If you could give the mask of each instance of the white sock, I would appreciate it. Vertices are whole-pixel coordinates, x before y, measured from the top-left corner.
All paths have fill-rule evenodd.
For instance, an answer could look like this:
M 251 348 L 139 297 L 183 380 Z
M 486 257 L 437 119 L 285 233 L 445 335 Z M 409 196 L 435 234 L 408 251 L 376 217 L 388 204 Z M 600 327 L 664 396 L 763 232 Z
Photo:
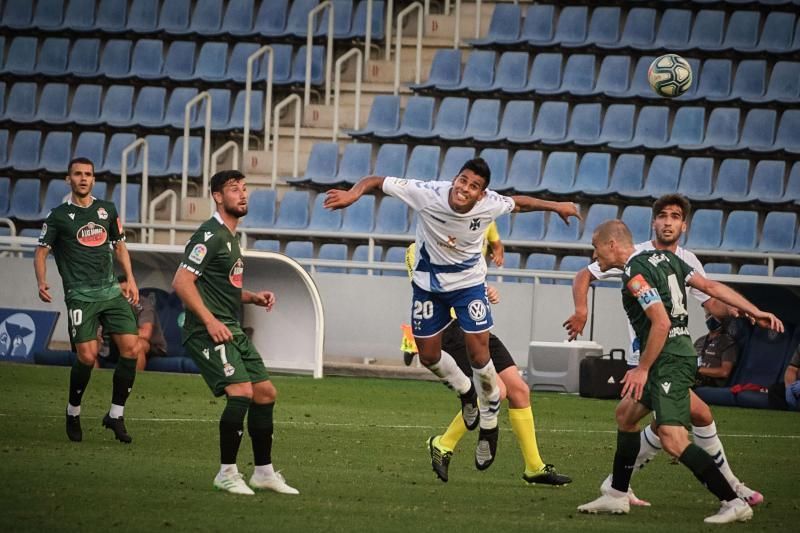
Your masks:
M 704 427 L 692 426 L 695 444 L 702 448 L 710 455 L 721 472 L 734 490 L 741 483 L 733 473 L 728 463 L 723 447 L 722 443 L 718 437 L 715 422 L 712 421 L 709 425 Z
M 460 394 L 464 394 L 469 391 L 471 384 L 470 380 L 458 366 L 453 357 L 445 351 L 441 351 L 441 355 L 440 360 L 436 363 L 427 367 L 432 372 L 445 384 Z
M 260 476 L 265 477 L 270 477 L 274 476 L 275 472 L 272 463 L 265 465 L 259 465 L 255 466 L 254 473 Z
M 487 364 L 481 368 L 477 368 L 473 367 L 473 380 L 478 395 L 480 415 L 480 427 L 483 429 L 494 429 L 497 425 L 497 418 L 501 403 L 500 400 L 500 390 L 497 384 L 497 374 L 493 363 L 490 359 Z
M 650 425 L 647 425 L 644 430 L 640 432 L 640 450 L 635 462 L 633 471 L 635 472 L 643 467 L 654 458 L 661 449 L 661 443 L 659 438 L 652 429 Z
M 67 410 L 67 414 L 70 416 L 79 416 L 81 411 L 81 406 L 74 406 L 68 403 Z
M 225 475 L 238 473 L 238 468 L 236 464 L 221 464 L 218 476 L 219 475 Z
M 124 410 L 124 406 L 117 405 L 112 403 L 110 408 L 109 413 L 110 418 L 115 419 L 117 419 L 123 416 Z

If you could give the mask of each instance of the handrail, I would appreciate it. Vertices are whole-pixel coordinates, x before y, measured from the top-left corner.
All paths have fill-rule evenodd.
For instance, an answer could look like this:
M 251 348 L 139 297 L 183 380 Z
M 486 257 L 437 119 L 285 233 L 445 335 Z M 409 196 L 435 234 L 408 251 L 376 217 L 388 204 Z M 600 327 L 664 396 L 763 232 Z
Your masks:
M 278 164 L 279 140 L 280 111 L 294 101 L 295 105 L 294 144 L 293 163 L 293 176 L 297 176 L 299 165 L 299 146 L 300 140 L 301 108 L 302 102 L 300 98 L 296 93 L 288 96 L 276 105 L 274 112 L 273 143 L 272 148 L 273 152 L 272 177 L 271 188 L 275 189 L 277 184 Z
M 399 95 L 401 54 L 402 42 L 402 26 L 403 20 L 407 14 L 414 10 L 418 10 L 416 45 L 416 52 L 415 83 L 420 84 L 421 68 L 422 38 L 423 36 L 423 14 L 424 10 L 423 6 L 419 1 L 415 1 L 400 12 L 397 18 L 396 51 L 395 56 L 395 66 L 394 95 Z
M 202 197 L 208 197 L 208 189 L 210 149 L 211 143 L 210 135 L 212 104 L 212 99 L 210 95 L 207 91 L 203 91 L 190 100 L 185 104 L 184 119 L 183 154 L 182 170 L 181 193 L 181 201 L 188 197 L 188 180 L 189 146 L 190 114 L 192 107 L 197 106 L 202 100 L 207 99 L 205 111 L 205 119 L 203 149 L 203 178 Z
M 231 139 L 225 143 L 211 154 L 211 168 L 210 173 L 212 177 L 217 171 L 217 163 L 221 155 L 225 152 L 230 151 L 232 155 L 233 162 L 232 167 L 233 170 L 239 170 L 239 152 L 237 143 Z
M 303 102 L 305 107 L 310 104 L 310 99 L 312 50 L 314 33 L 314 17 L 323 9 L 327 7 L 329 9 L 325 74 L 325 106 L 329 105 L 331 89 L 330 85 L 333 56 L 334 30 L 334 18 L 335 12 L 332 0 L 325 0 L 309 12 L 308 16 L 307 31 L 306 55 L 304 97 Z
M 152 226 L 155 221 L 155 212 L 158 206 L 169 197 L 170 201 L 170 226 L 169 231 L 170 237 L 169 244 L 174 246 L 175 242 L 176 230 L 175 230 L 177 207 L 177 195 L 175 191 L 170 189 L 167 189 L 153 199 L 149 206 L 149 221 Z M 149 244 L 155 244 L 155 227 L 149 227 Z
M 454 39 L 454 49 L 458 49 L 460 46 L 460 35 L 461 13 L 461 0 L 455 0 L 455 16 Z M 444 10 L 444 14 L 450 16 L 450 9 L 451 5 L 450 0 L 446 0 Z M 476 9 L 480 10 L 480 0 L 476 0 Z M 479 25 L 476 30 L 476 38 L 479 37 Z M 429 14 L 426 10 L 426 15 Z M 476 15 L 476 20 L 479 18 Z
M 251 112 L 251 104 L 253 69 L 253 65 L 258 58 L 265 54 L 269 53 L 266 81 L 266 85 L 264 109 L 264 150 L 268 150 L 269 146 L 269 132 L 271 116 L 273 89 L 274 63 L 274 50 L 270 45 L 264 45 L 248 57 L 246 71 L 245 103 L 244 112 L 244 124 L 242 158 L 249 149 L 250 122 Z
M 365 36 L 364 54 L 363 61 L 365 71 L 368 72 L 369 63 L 370 59 L 372 34 L 372 24 L 373 4 L 373 0 L 367 0 L 366 13 Z
M 142 182 L 140 200 L 140 222 L 146 222 L 145 213 L 148 202 L 149 150 L 148 141 L 144 138 L 138 138 L 124 148 L 121 154 L 121 181 L 120 206 L 118 206 L 118 211 L 120 219 L 124 225 L 126 221 L 127 193 L 127 176 L 128 170 L 127 166 L 128 154 L 139 146 L 143 146 L 143 155 Z M 140 236 L 141 242 L 145 242 L 145 232 L 142 232 Z
M 474 38 L 476 39 L 480 38 L 480 32 L 482 20 L 482 13 L 481 9 L 482 5 L 482 0 L 475 0 L 475 7 L 476 11 L 475 18 L 475 29 Z
M 333 143 L 338 140 L 339 132 L 339 110 L 340 106 L 341 74 L 341 67 L 349 58 L 355 56 L 357 57 L 356 66 L 355 110 L 354 121 L 354 129 L 359 129 L 360 125 L 360 108 L 362 81 L 363 76 L 362 65 L 362 53 L 360 49 L 356 48 L 352 48 L 336 61 L 335 70 L 334 115 L 333 119 L 332 136 Z
M 393 15 L 393 0 L 387 0 L 386 9 L 385 39 L 386 40 L 385 59 L 388 62 L 391 58 L 391 51 L 392 45 L 391 46 Z M 426 16 L 430 14 L 430 0 L 424 0 L 424 13 Z

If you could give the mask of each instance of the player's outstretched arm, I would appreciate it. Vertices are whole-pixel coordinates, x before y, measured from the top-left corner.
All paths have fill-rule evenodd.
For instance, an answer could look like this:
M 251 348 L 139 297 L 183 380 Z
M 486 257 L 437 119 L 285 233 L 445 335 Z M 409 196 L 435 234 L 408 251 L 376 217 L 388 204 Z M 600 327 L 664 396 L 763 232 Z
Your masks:
M 545 211 L 551 211 L 556 213 L 567 223 L 569 223 L 569 218 L 573 216 L 581 220 L 581 216 L 577 207 L 573 202 L 560 202 L 541 200 L 533 197 L 516 195 L 511 197 L 515 203 L 514 212 Z
M 750 317 L 761 327 L 783 333 L 784 329 L 783 323 L 774 314 L 767 312 L 761 310 L 744 297 L 731 288 L 722 283 L 708 279 L 696 273 L 687 280 L 687 285 L 691 286 L 729 305 L 737 308 L 746 315 Z
M 52 302 L 52 297 L 49 292 L 49 286 L 46 280 L 46 259 L 49 253 L 49 249 L 45 246 L 38 246 L 34 254 L 34 266 L 38 289 L 38 297 L 44 302 L 48 303 Z
M 119 264 L 120 264 L 127 279 L 127 286 L 122 295 L 133 305 L 138 305 L 139 301 L 139 291 L 133 275 L 129 253 L 125 244 L 123 241 L 119 241 L 114 246 L 114 253 Z
M 206 327 L 207 331 L 214 342 L 219 343 L 227 342 L 233 339 L 233 335 L 227 327 L 213 315 L 205 305 L 199 292 L 195 284 L 198 276 L 194 274 L 185 268 L 178 268 L 174 277 L 172 286 L 178 296 L 183 303 L 185 308 L 190 311 L 201 320 Z
M 323 204 L 324 208 L 334 210 L 346 208 L 356 202 L 362 195 L 372 191 L 382 189 L 383 183 L 385 178 L 381 176 L 368 176 L 363 178 L 350 189 L 346 191 L 335 189 L 331 189 L 326 192 L 326 198 Z
M 572 292 L 574 308 L 574 312 L 562 325 L 566 330 L 568 334 L 568 340 L 572 341 L 582 334 L 588 317 L 588 294 L 591 282 L 595 279 L 591 271 L 585 267 L 575 274 L 573 279 L 572 288 Z

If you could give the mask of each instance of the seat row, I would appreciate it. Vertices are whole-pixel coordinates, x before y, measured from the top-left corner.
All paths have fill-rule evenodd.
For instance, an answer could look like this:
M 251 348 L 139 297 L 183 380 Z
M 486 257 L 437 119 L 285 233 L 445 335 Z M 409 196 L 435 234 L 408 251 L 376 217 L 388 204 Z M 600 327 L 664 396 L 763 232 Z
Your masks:
M 591 47 L 603 50 L 618 50 L 622 49 L 650 52 L 724 52 L 780 54 L 797 52 L 800 48 L 800 32 L 796 28 L 796 15 L 788 11 L 773 11 L 765 16 L 762 28 L 762 14 L 758 11 L 735 10 L 729 15 L 723 10 L 702 9 L 696 13 L 688 9 L 666 9 L 662 11 L 651 7 L 634 7 L 628 10 L 615 6 L 565 6 L 559 10 L 555 4 L 534 4 L 524 9 L 520 5 L 498 4 L 495 8 L 487 37 L 470 41 L 473 46 L 501 48 L 506 47 L 548 47 L 571 48 Z
M 534 150 L 519 150 L 512 154 L 506 149 L 487 148 L 477 154 L 486 160 L 492 174 L 490 188 L 503 192 L 576 196 L 593 199 L 604 196 L 642 201 L 656 198 L 664 194 L 679 193 L 698 203 L 760 204 L 773 206 L 800 202 L 800 162 L 792 165 L 776 160 L 761 160 L 754 164 L 749 159 L 724 158 L 717 166 L 712 158 L 704 157 L 681 158 L 669 155 L 657 155 L 649 160 L 642 154 L 623 154 L 615 159 L 608 153 L 589 152 L 580 156 L 574 152 L 553 151 L 547 154 Z M 476 156 L 476 150 L 471 147 L 450 147 L 445 153 L 437 146 L 415 146 L 408 155 L 409 148 L 402 144 L 381 144 L 372 166 L 372 146 L 362 143 L 346 145 L 340 159 L 336 143 L 317 143 L 312 149 L 304 177 L 288 180 L 295 185 L 323 188 L 352 185 L 365 175 L 393 176 L 424 180 L 452 180 L 466 161 Z
M 636 106 L 632 104 L 574 104 L 558 101 L 547 101 L 539 105 L 529 100 L 512 100 L 505 103 L 499 100 L 485 99 L 470 100 L 462 97 L 444 97 L 438 105 L 433 97 L 418 96 L 409 98 L 401 118 L 399 97 L 379 95 L 375 98 L 365 128 L 348 133 L 356 138 L 454 144 L 467 142 L 478 145 L 532 145 L 571 147 L 604 147 L 614 150 L 657 150 L 670 149 L 690 153 L 716 151 L 723 152 L 748 151 L 755 154 L 800 152 L 800 110 L 791 109 L 781 112 L 771 109 L 750 109 L 742 121 L 743 110 L 736 107 L 721 107 L 713 109 L 706 118 L 706 108 L 699 106 L 683 106 L 674 111 L 666 106 Z
M 108 87 L 92 84 L 80 84 L 73 92 L 68 84 L 50 83 L 39 86 L 32 82 L 18 82 L 11 86 L 5 103 L 6 84 L 0 81 L 0 122 L 23 128 L 36 123 L 49 127 L 61 127 L 65 126 L 141 129 L 155 129 L 170 128 L 184 130 L 185 105 L 199 94 L 198 88 L 180 87 L 170 90 L 161 86 L 147 86 L 137 89 L 130 85 L 112 85 Z M 234 92 L 227 89 L 210 89 L 211 107 L 211 129 L 216 132 L 243 131 L 246 90 Z M 264 95 L 262 91 L 252 91 L 251 101 L 250 126 L 253 131 L 263 130 L 263 116 Z M 190 110 L 189 123 L 191 128 L 204 127 L 206 99 Z
M 208 38 L 303 38 L 307 37 L 309 12 L 319 4 L 319 0 L 178 0 L 132 0 L 129 8 L 129 0 L 67 0 L 6 0 L 0 23 L 0 29 L 17 30 L 35 30 L 51 32 L 99 32 L 109 34 L 159 34 L 176 37 L 194 36 Z M 361 39 L 365 36 L 367 1 L 362 0 L 355 6 L 354 0 L 334 0 L 334 38 L 346 40 Z M 384 4 L 382 0 L 374 0 L 372 16 L 372 35 L 375 40 L 383 39 Z M 327 36 L 329 10 L 325 9 L 315 22 L 314 36 Z
M 138 138 L 133 133 L 115 133 L 110 135 L 100 132 L 83 131 L 78 135 L 65 131 L 50 131 L 45 134 L 37 130 L 21 130 L 16 132 L 8 149 L 8 130 L 0 130 L 0 170 L 11 170 L 29 174 L 42 172 L 65 175 L 70 160 L 75 157 L 86 157 L 93 161 L 96 175 L 121 175 L 122 152 Z M 148 176 L 153 177 L 163 177 L 178 176 L 182 174 L 184 137 L 171 138 L 165 135 L 146 135 L 149 154 L 148 165 Z M 189 176 L 196 177 L 201 174 L 202 154 L 202 137 L 189 137 L 189 157 L 188 164 Z M 139 148 L 128 153 L 127 169 L 128 175 L 139 175 L 143 172 L 144 159 Z
M 650 88 L 647 73 L 654 56 L 641 57 L 633 66 L 631 56 L 611 55 L 600 58 L 593 54 L 536 53 L 532 60 L 528 52 L 503 52 L 498 61 L 496 51 L 474 50 L 468 56 L 462 74 L 460 50 L 439 50 L 434 57 L 427 82 L 410 85 L 415 92 L 448 95 L 511 97 L 536 96 L 547 97 L 561 95 L 573 98 L 590 98 L 665 100 Z M 731 59 L 707 59 L 703 61 L 689 58 L 695 79 L 687 92 L 672 101 L 679 103 L 702 100 L 709 102 L 739 101 L 752 104 L 763 103 L 787 104 L 800 102 L 800 61 L 779 61 L 770 68 L 767 60 L 742 60 L 736 65 Z
M 236 43 L 229 48 L 228 43 L 214 42 L 174 41 L 170 43 L 155 39 L 142 39 L 135 41 L 120 39 L 101 40 L 96 38 L 83 38 L 72 40 L 60 37 L 51 37 L 41 40 L 28 36 L 19 36 L 12 39 L 4 62 L 0 63 L 0 74 L 46 78 L 75 78 L 80 81 L 103 77 L 113 83 L 118 80 L 138 80 L 142 82 L 163 81 L 173 85 L 190 82 L 241 84 L 245 83 L 248 57 L 260 48 L 256 43 Z M 273 49 L 273 83 L 277 85 L 301 84 L 305 81 L 306 58 L 306 45 L 295 48 L 289 44 L 274 44 Z M 323 46 L 312 46 L 311 84 L 320 85 L 324 79 L 325 50 Z M 267 80 L 267 55 L 254 64 L 253 77 L 255 81 Z M 0 50 L 4 40 L 0 36 Z

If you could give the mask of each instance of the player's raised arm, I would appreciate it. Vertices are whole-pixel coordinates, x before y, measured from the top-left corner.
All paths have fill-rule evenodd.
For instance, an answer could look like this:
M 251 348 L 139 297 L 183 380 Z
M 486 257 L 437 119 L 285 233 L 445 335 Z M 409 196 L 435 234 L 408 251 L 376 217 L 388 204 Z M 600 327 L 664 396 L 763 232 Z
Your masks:
M 515 201 L 515 209 L 511 212 L 548 211 L 556 212 L 566 223 L 569 223 L 569 217 L 575 217 L 581 219 L 579 211 L 576 205 L 571 202 L 562 202 L 548 201 L 526 196 L 515 195 L 510 197 Z
M 567 331 L 568 335 L 568 340 L 572 341 L 582 334 L 588 317 L 588 294 L 591 282 L 596 279 L 587 266 L 576 273 L 573 279 L 572 288 L 572 292 L 574 308 L 574 312 L 562 325 Z
M 354 203 L 363 195 L 374 190 L 381 190 L 385 177 L 381 176 L 367 176 L 362 179 L 347 191 L 335 189 L 331 189 L 327 191 L 323 207 L 329 209 L 334 210 L 346 208 Z
M 783 323 L 774 314 L 767 312 L 761 310 L 744 297 L 731 288 L 722 283 L 706 278 L 696 272 L 686 281 L 687 285 L 695 288 L 725 303 L 738 309 L 747 315 L 753 318 L 757 324 L 761 327 L 783 333 L 784 329 Z

